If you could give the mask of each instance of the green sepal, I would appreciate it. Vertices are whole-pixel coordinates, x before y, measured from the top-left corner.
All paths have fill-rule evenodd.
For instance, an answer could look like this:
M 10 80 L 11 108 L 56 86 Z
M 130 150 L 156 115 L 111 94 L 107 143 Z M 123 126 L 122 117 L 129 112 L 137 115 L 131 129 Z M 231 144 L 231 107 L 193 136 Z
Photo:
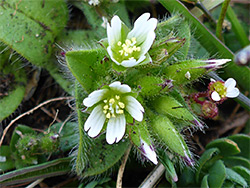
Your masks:
M 151 102 L 152 106 L 153 106 L 155 111 L 158 113 L 182 120 L 185 120 L 195 124 L 195 125 L 200 127 L 201 129 L 202 127 L 202 125 L 188 109 L 171 96 L 166 95 L 157 98 Z
M 141 139 L 149 145 L 152 145 L 149 132 L 147 128 L 146 120 L 141 122 L 137 122 L 133 125 L 127 125 L 127 130 L 126 128 L 127 134 L 128 134 L 130 139 L 135 146 L 139 149 L 141 145 Z
M 219 160 L 218 161 L 217 160 L 211 168 L 210 167 L 208 179 L 209 187 L 215 187 L 219 188 L 222 187 L 223 183 L 226 178 L 226 168 L 224 164 L 223 165 L 223 161 Z
M 217 139 L 211 142 L 206 145 L 206 149 L 213 148 L 218 148 L 220 151 L 220 155 L 224 156 L 228 156 L 237 154 L 241 152 L 241 151 L 237 144 L 233 141 L 229 139 L 225 138 L 220 138 L 222 139 Z
M 177 38 L 179 37 L 174 37 L 173 35 L 169 35 L 155 42 L 149 51 L 149 54 L 152 59 L 152 63 L 153 65 L 158 64 L 160 64 L 164 62 L 168 59 L 178 50 L 184 45 L 185 41 L 185 39 Z
M 243 177 L 239 174 L 233 170 L 229 168 L 226 168 L 226 177 L 227 179 L 240 185 L 243 187 L 247 187 L 247 183 Z
M 77 80 L 88 93 L 92 92 L 105 83 L 109 84 L 111 78 L 109 78 L 110 72 L 109 73 L 111 63 L 109 62 L 102 61 L 106 54 L 105 50 L 101 48 L 97 49 L 86 50 L 74 51 L 70 51 L 65 54 L 66 58 L 67 64 L 70 70 Z
M 187 61 L 183 61 L 175 63 L 171 65 L 167 66 L 163 69 L 164 77 L 166 79 L 173 80 L 173 84 L 174 86 L 185 85 L 194 81 L 201 77 L 209 72 L 209 69 L 207 69 L 203 66 L 209 65 L 202 60 L 185 60 Z M 190 77 L 186 75 L 189 71 Z
M 181 156 L 189 165 L 193 165 L 192 156 L 182 136 L 178 131 L 174 125 L 172 123 L 166 116 L 160 115 L 154 115 L 156 116 L 151 115 L 151 120 L 150 124 L 155 134 L 159 141 L 161 141 L 166 145 L 169 150 L 174 152 Z

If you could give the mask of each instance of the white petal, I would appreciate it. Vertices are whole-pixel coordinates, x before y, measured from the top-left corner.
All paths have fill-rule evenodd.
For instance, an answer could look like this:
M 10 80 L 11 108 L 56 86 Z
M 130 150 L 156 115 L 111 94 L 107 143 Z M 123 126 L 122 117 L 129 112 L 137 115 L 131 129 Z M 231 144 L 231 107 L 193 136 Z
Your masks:
M 102 110 L 102 105 L 99 105 L 95 107 L 88 118 L 84 125 L 84 130 L 87 131 L 88 131 L 88 135 L 91 137 L 96 137 L 100 132 L 102 128 L 106 118 L 105 115 Z
M 107 51 L 113 62 L 114 62 L 118 65 L 120 65 L 120 63 L 116 60 L 114 59 L 112 49 L 111 51 L 111 46 L 108 46 L 107 49 Z
M 111 45 L 112 47 L 113 44 L 118 42 L 121 38 L 121 27 L 122 23 L 119 17 L 118 16 L 114 16 L 111 20 L 111 27 L 108 23 L 107 26 L 107 33 L 109 45 Z
M 221 99 L 221 98 L 217 92 L 215 90 L 213 93 L 212 91 L 211 98 L 215 101 L 220 101 Z
M 135 98 L 131 96 L 128 96 L 124 99 L 128 101 L 126 102 L 125 107 L 126 109 L 132 117 L 138 121 L 142 121 L 143 117 L 144 108 L 142 106 Z
M 148 33 L 154 31 L 157 25 L 157 19 L 153 18 L 149 19 L 150 15 L 149 13 L 145 13 L 142 15 L 135 21 L 134 26 L 134 27 L 131 32 L 130 31 L 127 38 L 130 38 L 135 37 L 138 43 L 140 44 L 146 40 Z
M 114 142 L 118 143 L 121 140 L 125 133 L 126 125 L 125 115 L 124 114 L 118 115 L 120 116 L 110 118 L 110 120 L 108 122 L 106 134 L 106 139 L 109 144 L 113 144 Z
M 88 107 L 91 107 L 92 106 L 101 100 L 105 97 L 104 94 L 109 90 L 105 89 L 100 89 L 102 90 L 97 90 L 91 93 L 91 95 L 90 93 L 88 97 L 83 100 L 83 104 Z
M 237 97 L 239 94 L 240 93 L 238 88 L 234 88 L 228 92 L 228 90 L 226 96 L 226 97 L 233 98 Z
M 127 67 L 132 67 L 138 64 L 139 63 L 135 60 L 137 59 L 134 59 L 130 60 L 123 60 L 121 63 L 122 66 Z
M 215 64 L 219 66 L 220 65 L 222 65 L 226 63 L 231 61 L 231 59 L 212 59 L 208 60 L 204 60 L 203 62 Z
M 216 80 L 212 78 L 210 78 L 211 83 L 212 82 L 216 82 Z
M 114 82 L 108 86 L 114 90 L 116 90 L 122 93 L 124 93 L 131 92 L 131 88 L 127 85 L 126 84 L 122 84 L 118 81 Z
M 147 53 L 151 47 L 154 41 L 156 35 L 155 35 L 154 31 L 150 32 L 149 32 L 145 41 L 142 43 L 141 48 L 141 54 L 143 55 Z
M 156 165 L 157 165 L 158 161 L 157 160 L 157 156 L 154 150 L 143 140 L 141 140 L 142 142 L 142 146 L 141 146 L 143 150 L 142 152 L 145 156 L 146 157 Z
M 234 89 L 236 85 L 236 81 L 232 78 L 228 78 L 230 79 L 227 79 L 225 83 L 225 87 L 227 88 L 227 92 L 229 92 Z

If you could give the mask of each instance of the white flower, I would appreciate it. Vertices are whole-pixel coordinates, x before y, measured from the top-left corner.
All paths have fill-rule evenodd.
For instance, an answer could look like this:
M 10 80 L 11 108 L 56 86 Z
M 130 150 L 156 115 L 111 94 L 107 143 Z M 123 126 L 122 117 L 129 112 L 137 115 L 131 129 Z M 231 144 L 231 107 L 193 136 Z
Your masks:
M 219 68 L 223 65 L 226 64 L 226 63 L 231 61 L 231 59 L 211 59 L 209 60 L 204 60 L 201 62 L 205 62 L 207 65 L 202 66 L 202 68 L 211 69 L 215 69 Z
M 111 21 L 111 26 L 108 22 L 107 27 L 107 32 L 108 42 L 105 47 L 106 47 L 109 54 L 112 60 L 118 65 L 125 67 L 132 67 L 141 64 L 149 63 L 151 61 L 151 57 L 149 56 L 148 51 L 152 45 L 155 38 L 155 34 L 154 30 L 156 29 L 157 23 L 157 19 L 153 18 L 149 19 L 150 15 L 149 13 L 145 13 L 136 20 L 134 24 L 134 28 L 130 31 L 120 19 L 118 16 L 114 16 Z
M 141 140 L 141 145 L 140 149 L 142 153 L 145 157 L 151 161 L 152 161 L 156 166 L 158 162 L 157 160 L 157 156 L 152 145 L 148 145 L 142 138 Z
M 100 2 L 99 0 L 90 0 L 88 1 L 89 5 L 97 6 Z
M 90 137 L 96 137 L 100 133 L 104 125 L 107 121 L 106 139 L 109 144 L 117 143 L 121 140 L 125 133 L 126 125 L 126 119 L 125 117 L 127 113 L 131 115 L 135 120 L 139 121 L 143 121 L 143 115 L 144 109 L 140 103 L 136 99 L 130 95 L 131 93 L 131 89 L 127 84 L 122 84 L 118 81 L 111 83 L 108 87 L 103 89 L 97 90 L 91 93 L 88 97 L 83 100 L 83 104 L 88 107 L 94 107 L 94 108 L 84 125 L 84 130 L 87 131 Z
M 101 25 L 102 27 L 106 29 L 107 28 L 108 20 L 107 18 L 103 16 L 102 18 L 103 22 Z
M 211 96 L 212 100 L 216 101 L 220 101 L 226 98 L 234 98 L 238 96 L 239 94 L 239 89 L 235 87 L 236 85 L 236 81 L 232 78 L 230 78 L 225 81 L 226 82 L 218 81 L 214 82 L 214 81 L 211 82 L 209 87 L 211 94 Z

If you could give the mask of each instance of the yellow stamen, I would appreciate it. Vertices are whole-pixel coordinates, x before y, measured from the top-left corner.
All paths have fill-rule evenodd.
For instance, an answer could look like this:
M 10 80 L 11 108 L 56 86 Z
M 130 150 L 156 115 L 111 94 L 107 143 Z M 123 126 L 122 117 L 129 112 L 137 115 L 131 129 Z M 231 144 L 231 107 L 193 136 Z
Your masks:
M 106 105 L 102 108 L 105 110 L 106 110 L 110 107 L 107 105 Z
M 118 102 L 118 104 L 121 108 L 125 108 L 125 104 L 121 102 Z
M 117 44 L 119 46 L 123 45 L 122 44 L 120 40 Z
M 120 98 L 120 96 L 116 95 L 115 97 L 118 101 Z
M 111 114 L 109 112 L 107 115 L 106 113 L 106 118 L 110 119 L 111 118 Z
M 112 97 L 109 101 L 109 103 L 114 104 L 115 103 L 115 99 L 113 98 Z
M 123 114 L 124 112 L 124 110 L 118 110 L 118 114 Z

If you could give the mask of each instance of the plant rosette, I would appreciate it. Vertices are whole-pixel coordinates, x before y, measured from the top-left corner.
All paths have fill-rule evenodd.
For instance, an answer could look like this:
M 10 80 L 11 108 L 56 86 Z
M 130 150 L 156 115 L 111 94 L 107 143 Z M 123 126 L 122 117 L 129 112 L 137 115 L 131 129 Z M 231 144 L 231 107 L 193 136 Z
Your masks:
M 118 81 L 112 83 L 108 86 L 104 86 L 102 89 L 91 92 L 88 97 L 83 100 L 84 105 L 92 110 L 90 115 L 86 121 L 84 125 L 84 129 L 88 134 L 91 138 L 97 137 L 105 126 L 103 125 L 107 125 L 106 132 L 106 139 L 108 144 L 118 143 L 123 137 L 125 133 L 126 127 L 126 119 L 130 116 L 139 122 L 143 120 L 144 109 L 140 103 L 132 96 L 131 88 L 127 84 L 122 84 Z
M 134 24 L 134 28 L 130 31 L 128 27 L 122 22 L 118 16 L 114 16 L 111 20 L 111 26 L 108 22 L 107 27 L 107 38 L 100 41 L 100 42 L 106 49 L 110 57 L 115 64 L 119 66 L 126 67 L 131 67 L 139 65 L 146 64 L 153 61 L 149 55 L 148 52 L 152 45 L 154 41 L 156 36 L 154 31 L 157 25 L 157 19 L 153 18 L 149 19 L 150 15 L 149 13 L 144 13 L 136 20 Z
M 236 85 L 236 81 L 232 78 L 230 78 L 225 81 L 226 82 L 222 81 L 216 81 L 212 79 L 208 87 L 209 91 L 209 96 L 211 100 L 217 102 L 221 103 L 222 102 L 228 98 L 234 98 L 238 96 L 239 94 L 239 89 L 235 87 Z

